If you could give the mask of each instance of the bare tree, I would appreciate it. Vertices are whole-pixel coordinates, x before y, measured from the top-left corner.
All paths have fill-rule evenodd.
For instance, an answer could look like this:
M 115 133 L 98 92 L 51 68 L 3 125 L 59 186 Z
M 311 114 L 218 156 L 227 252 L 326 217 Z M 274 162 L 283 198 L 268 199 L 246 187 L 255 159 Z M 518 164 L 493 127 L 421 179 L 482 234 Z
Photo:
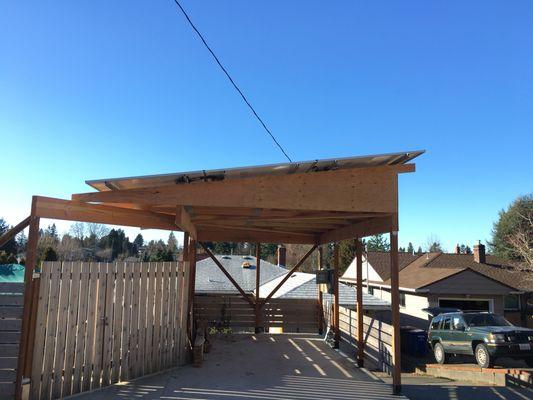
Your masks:
M 85 237 L 87 233 L 87 228 L 85 223 L 81 222 L 76 222 L 72 224 L 70 228 L 70 232 L 74 238 L 78 239 L 81 243 Z
M 106 225 L 94 223 L 88 223 L 87 226 L 88 231 L 89 235 L 93 235 L 97 238 L 99 239 L 108 234 L 109 233 L 109 229 Z
M 426 251 L 429 252 L 444 252 L 440 239 L 436 235 L 432 233 L 426 240 Z
M 528 213 L 516 212 L 519 218 L 523 219 L 524 223 L 519 225 L 515 231 L 505 237 L 505 240 L 510 248 L 521 257 L 524 261 L 527 269 L 533 270 L 533 211 Z

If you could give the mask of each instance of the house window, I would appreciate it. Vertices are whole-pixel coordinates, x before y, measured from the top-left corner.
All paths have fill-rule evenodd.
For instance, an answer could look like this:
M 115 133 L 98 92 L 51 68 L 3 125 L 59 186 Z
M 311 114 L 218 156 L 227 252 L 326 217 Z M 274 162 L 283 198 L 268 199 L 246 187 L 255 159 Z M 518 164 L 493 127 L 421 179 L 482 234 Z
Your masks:
M 404 293 L 400 293 L 399 296 L 399 303 L 401 307 L 405 307 L 406 305 L 406 294 Z
M 504 309 L 507 310 L 519 310 L 520 308 L 520 298 L 518 294 L 509 294 L 511 295 L 506 295 L 504 298 Z
M 368 287 L 368 294 L 373 295 L 374 295 L 374 287 Z

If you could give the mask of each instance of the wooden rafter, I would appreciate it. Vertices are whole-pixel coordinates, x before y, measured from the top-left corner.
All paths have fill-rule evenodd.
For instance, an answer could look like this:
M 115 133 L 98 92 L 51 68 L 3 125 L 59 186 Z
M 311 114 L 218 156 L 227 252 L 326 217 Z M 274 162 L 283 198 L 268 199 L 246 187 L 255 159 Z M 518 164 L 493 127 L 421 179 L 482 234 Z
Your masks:
M 230 228 L 226 229 L 220 228 L 212 228 L 206 229 L 199 227 L 197 232 L 199 241 L 218 241 L 241 242 L 283 243 L 310 244 L 315 244 L 319 237 L 318 235 L 308 234 L 296 234 L 277 231 L 267 232 L 259 230 L 249 229 L 251 230 L 237 230 Z
M 305 261 L 313 252 L 318 246 L 316 244 L 312 246 L 312 247 L 297 263 L 284 277 L 278 284 L 262 302 L 260 308 L 262 308 L 283 285 L 292 275 Z
M 251 306 L 255 308 L 255 303 L 250 297 L 240 286 L 231 275 L 224 267 L 211 251 L 202 241 L 200 244 L 204 250 L 218 267 L 230 281 L 243 297 L 249 302 Z
M 138 210 L 102 205 L 89 204 L 59 199 L 38 196 L 34 196 L 36 203 L 35 216 L 43 218 L 48 218 L 64 220 L 90 222 L 138 227 L 171 230 L 176 230 L 175 220 L 174 216 L 156 213 L 149 211 Z
M 13 238 L 19 233 L 23 230 L 29 225 L 31 220 L 31 216 L 28 216 L 28 217 L 2 235 L 0 238 L 0 247 L 4 246 L 7 242 Z
M 333 230 L 323 233 L 319 239 L 319 243 L 322 244 L 341 241 L 341 240 L 350 239 L 354 237 L 362 237 L 387 232 L 391 230 L 392 220 L 389 215 L 388 217 L 373 218 L 365 220 Z

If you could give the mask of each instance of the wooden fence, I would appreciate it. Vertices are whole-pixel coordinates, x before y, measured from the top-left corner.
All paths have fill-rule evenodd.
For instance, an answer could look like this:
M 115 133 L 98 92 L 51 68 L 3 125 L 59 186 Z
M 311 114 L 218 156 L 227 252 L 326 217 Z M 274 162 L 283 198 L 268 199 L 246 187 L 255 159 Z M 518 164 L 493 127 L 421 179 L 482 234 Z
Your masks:
M 251 305 L 239 295 L 205 294 L 196 294 L 194 301 L 194 313 L 195 319 L 207 319 L 210 326 L 227 327 L 235 331 L 253 331 L 255 324 L 255 312 Z M 316 333 L 318 329 L 318 313 L 317 300 L 313 299 L 274 298 L 269 300 L 262 308 L 262 325 L 267 329 L 279 326 L 285 332 L 309 332 Z
M 113 263 L 54 262 L 43 264 L 39 288 L 39 295 L 30 390 L 32 399 L 53 399 L 98 388 L 176 366 L 184 361 L 184 352 L 187 345 L 186 335 L 188 278 L 184 272 L 183 263 L 137 263 L 121 262 Z
M 21 321 L 23 309 L 23 301 L 24 283 L 14 283 L 2 282 L 0 285 L 0 399 L 8 399 L 13 398 L 15 391 L 15 381 L 20 339 Z
M 393 327 L 385 323 L 370 315 L 363 315 L 365 362 L 383 371 L 390 373 L 392 372 L 392 337 Z M 357 312 L 353 309 L 343 307 L 339 307 L 339 322 L 341 333 L 341 342 L 353 349 L 353 355 L 357 346 Z M 332 303 L 329 301 L 324 301 L 324 316 L 327 326 L 331 324 L 332 308 Z

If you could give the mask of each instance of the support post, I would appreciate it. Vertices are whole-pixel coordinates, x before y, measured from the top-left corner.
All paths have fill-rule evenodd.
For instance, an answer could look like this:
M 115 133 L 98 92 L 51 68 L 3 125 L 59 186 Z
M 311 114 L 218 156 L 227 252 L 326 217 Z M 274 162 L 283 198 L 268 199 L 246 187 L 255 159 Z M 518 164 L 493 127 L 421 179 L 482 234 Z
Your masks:
M 323 334 L 324 319 L 323 300 L 323 294 L 321 289 L 321 285 L 317 285 L 318 291 L 317 305 L 318 311 L 318 331 L 319 335 Z M 319 245 L 317 255 L 318 267 L 318 271 L 323 269 L 323 247 Z
M 390 238 L 391 276 L 391 297 L 392 319 L 393 330 L 392 341 L 393 380 L 393 394 L 398 396 L 401 392 L 401 358 L 400 335 L 400 320 L 399 297 L 399 275 L 398 252 L 398 231 L 390 231 Z
M 333 314 L 334 320 L 334 348 L 338 349 L 340 342 L 340 334 L 339 301 L 339 248 L 338 243 L 334 244 L 333 276 L 334 306 Z
M 15 398 L 22 399 L 22 386 L 26 378 L 29 378 L 32 358 L 33 346 L 29 339 L 35 336 L 30 333 L 32 323 L 32 319 L 36 319 L 36 315 L 32 315 L 32 302 L 34 298 L 33 290 L 39 290 L 33 284 L 33 274 L 37 261 L 37 248 L 39 236 L 39 227 L 40 219 L 34 216 L 35 198 L 32 203 L 32 211 L 30 223 L 27 247 L 24 280 L 24 303 L 22 321 L 21 339 L 20 344 L 17 368 Z
M 256 292 L 255 303 L 255 333 L 257 334 L 262 331 L 261 322 L 261 318 L 260 295 L 260 274 L 261 252 L 261 244 L 256 242 L 256 287 L 255 294 Z
M 194 342 L 194 301 L 195 287 L 196 265 L 196 242 L 193 238 L 189 238 L 189 252 L 188 256 L 190 272 L 189 275 L 189 290 L 188 313 L 188 334 L 192 349 L 192 345 Z
M 362 283 L 363 279 L 362 266 L 362 261 L 363 245 L 360 238 L 355 238 L 356 258 L 356 274 L 357 278 L 356 285 L 357 311 L 357 366 L 361 368 L 364 366 L 364 336 L 363 317 L 364 313 L 363 306 L 363 296 Z

